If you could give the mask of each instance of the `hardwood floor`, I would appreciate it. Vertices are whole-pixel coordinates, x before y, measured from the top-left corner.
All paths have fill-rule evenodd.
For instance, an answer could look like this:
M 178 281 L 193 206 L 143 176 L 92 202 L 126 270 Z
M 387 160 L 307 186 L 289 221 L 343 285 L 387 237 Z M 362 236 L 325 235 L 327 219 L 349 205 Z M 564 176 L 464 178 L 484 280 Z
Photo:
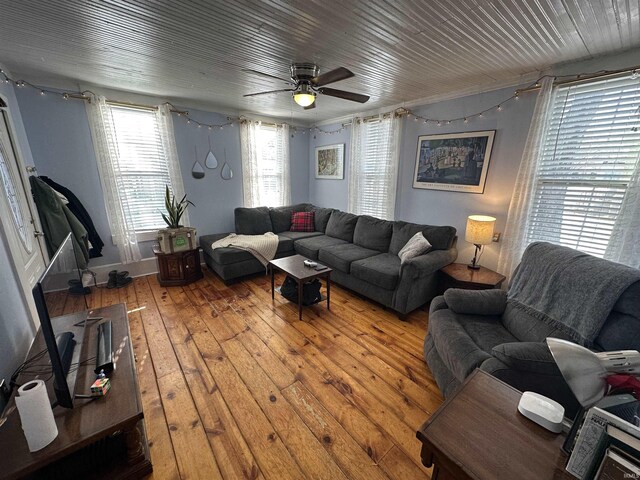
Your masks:
M 402 323 L 394 313 L 334 285 L 330 313 L 324 302 L 304 309 L 303 321 L 298 320 L 296 306 L 277 295 L 272 303 L 268 276 L 259 276 L 228 287 L 207 269 L 204 279 L 185 287 L 160 287 L 154 275 L 134 279 L 133 284 L 121 289 L 98 288 L 88 297 L 91 307 L 127 302 L 154 472 L 151 479 L 346 479 L 408 479 L 429 478 L 429 471 L 420 464 L 420 444 L 414 433 L 443 400 L 422 357 L 422 343 L 426 329 L 427 311 L 415 311 Z

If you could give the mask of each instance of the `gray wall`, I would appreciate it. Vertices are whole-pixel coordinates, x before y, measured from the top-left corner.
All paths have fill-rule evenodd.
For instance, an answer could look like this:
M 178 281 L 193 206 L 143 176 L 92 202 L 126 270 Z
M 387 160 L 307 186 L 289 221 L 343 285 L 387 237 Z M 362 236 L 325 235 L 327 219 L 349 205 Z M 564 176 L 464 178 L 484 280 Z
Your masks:
M 0 379 L 7 379 L 11 374 L 24 359 L 35 333 L 33 329 L 28 310 L 25 306 L 21 289 L 16 275 L 12 267 L 12 263 L 8 245 L 2 229 L 0 229 L 0 264 L 3 268 L 3 273 L 0 277 Z M 0 95 L 7 103 L 9 112 L 17 137 L 17 142 L 25 164 L 32 165 L 33 163 L 18 104 L 15 97 L 13 85 L 0 84 Z
M 64 100 L 57 96 L 43 96 L 31 89 L 16 89 L 36 165 L 40 175 L 46 175 L 73 191 L 87 208 L 104 242 L 103 257 L 91 259 L 90 267 L 119 263 L 118 251 L 111 241 L 105 207 L 84 102 L 75 100 Z M 238 125 L 210 131 L 187 123 L 185 118 L 173 116 L 174 129 L 185 189 L 189 198 L 196 206 L 189 209 L 191 224 L 201 234 L 233 231 L 233 208 L 242 205 L 242 174 L 240 158 L 240 129 Z M 308 136 L 297 133 L 290 139 L 292 202 L 307 201 L 307 193 L 309 164 L 307 156 Z M 196 157 L 203 166 L 209 147 L 209 135 L 212 149 L 219 162 L 218 168 L 214 170 L 205 169 L 205 178 L 197 180 L 190 175 Z M 195 120 L 210 124 L 224 124 L 228 118 L 224 115 L 190 109 L 190 116 Z M 226 181 L 222 180 L 220 173 L 225 157 L 225 150 L 227 160 L 233 171 L 233 179 Z M 153 257 L 151 250 L 152 242 L 145 242 L 140 244 L 143 258 Z M 158 104 L 163 100 L 145 98 L 143 102 Z M 114 98 L 123 98 L 114 92 Z

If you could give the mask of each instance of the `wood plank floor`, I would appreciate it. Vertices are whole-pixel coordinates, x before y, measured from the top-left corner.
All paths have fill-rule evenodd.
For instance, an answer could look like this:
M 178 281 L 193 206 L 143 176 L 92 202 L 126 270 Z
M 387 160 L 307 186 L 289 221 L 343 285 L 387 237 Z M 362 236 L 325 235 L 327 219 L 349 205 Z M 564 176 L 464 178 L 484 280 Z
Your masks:
M 304 309 L 303 321 L 298 320 L 297 307 L 278 296 L 272 301 L 268 276 L 260 276 L 229 286 L 208 270 L 204 279 L 185 287 L 160 287 L 154 275 L 135 279 L 128 287 L 117 289 L 96 288 L 88 297 L 91 307 L 127 302 L 154 472 L 152 479 L 364 479 L 410 479 L 429 478 L 429 471 L 420 464 L 420 444 L 415 437 L 416 430 L 443 401 L 422 356 L 422 343 L 426 329 L 427 311 L 414 311 L 404 323 L 392 312 L 334 285 L 330 313 L 324 302 Z

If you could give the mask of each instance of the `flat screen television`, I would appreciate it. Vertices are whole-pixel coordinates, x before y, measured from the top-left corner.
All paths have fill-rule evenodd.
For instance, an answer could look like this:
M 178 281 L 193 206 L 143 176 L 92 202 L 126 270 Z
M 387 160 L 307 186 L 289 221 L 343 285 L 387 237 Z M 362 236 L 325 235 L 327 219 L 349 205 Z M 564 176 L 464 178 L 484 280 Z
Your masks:
M 55 253 L 49 265 L 32 291 L 40 322 L 43 337 L 49 354 L 54 380 L 53 387 L 56 399 L 53 404 L 72 409 L 75 387 L 75 372 L 79 364 L 80 348 L 76 348 L 77 342 L 82 342 L 88 311 L 85 294 L 81 293 L 76 295 L 70 293 L 70 287 L 75 284 L 77 289 L 82 281 L 71 234 L 69 234 Z M 76 320 L 71 328 L 69 320 Z

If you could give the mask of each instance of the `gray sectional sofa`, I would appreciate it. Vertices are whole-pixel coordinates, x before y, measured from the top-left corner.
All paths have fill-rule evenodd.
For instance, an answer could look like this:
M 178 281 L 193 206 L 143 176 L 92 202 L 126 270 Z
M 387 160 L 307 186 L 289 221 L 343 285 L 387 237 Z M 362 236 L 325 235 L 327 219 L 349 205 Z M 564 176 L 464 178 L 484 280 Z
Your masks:
M 391 308 L 401 314 L 405 314 L 428 302 L 440 292 L 439 269 L 455 261 L 457 257 L 456 240 L 456 228 L 448 226 L 428 226 L 399 221 L 386 221 L 367 216 L 358 216 L 337 210 L 319 207 L 309 204 L 300 204 L 291 206 L 275 208 L 260 207 L 254 208 L 236 208 L 235 213 L 235 229 L 238 234 L 262 234 L 266 232 L 275 232 L 280 239 L 276 258 L 292 255 L 296 253 L 330 266 L 333 270 L 331 278 L 337 283 Z M 200 241 L 206 263 L 213 270 L 226 282 L 265 271 L 264 267 L 249 253 L 235 248 L 210 249 L 213 242 L 226 236 L 228 233 L 201 236 Z M 433 247 L 431 251 L 401 264 L 398 252 L 413 235 L 421 230 Z M 297 211 L 315 211 L 315 232 L 291 232 L 291 213 Z

